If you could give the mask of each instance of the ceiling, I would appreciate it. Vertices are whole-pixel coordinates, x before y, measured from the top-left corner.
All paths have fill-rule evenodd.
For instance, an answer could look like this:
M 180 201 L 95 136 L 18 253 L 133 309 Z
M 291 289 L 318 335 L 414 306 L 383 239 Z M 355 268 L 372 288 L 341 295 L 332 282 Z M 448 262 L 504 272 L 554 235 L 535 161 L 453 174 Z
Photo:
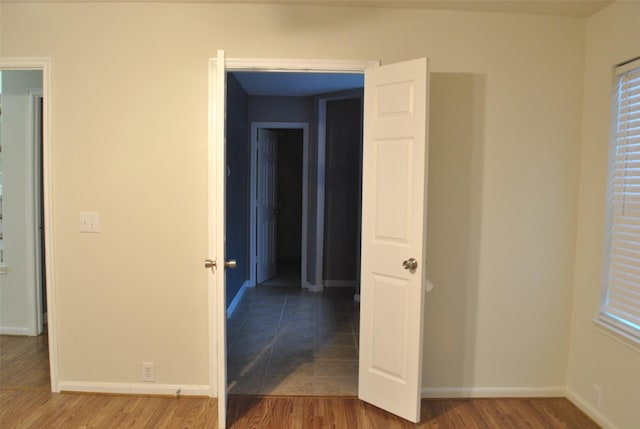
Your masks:
M 147 2 L 178 3 L 194 3 L 263 4 L 314 5 L 341 6 L 357 6 L 404 9 L 428 9 L 449 10 L 528 14 L 587 18 L 616 0 L 0 0 L 4 2 L 57 2 L 61 1 L 72 3 L 113 2 Z
M 230 74 L 235 76 L 248 94 L 258 96 L 309 96 L 319 94 L 360 88 L 364 87 L 364 75 L 355 73 L 348 74 L 344 73 L 301 73 L 279 72 L 234 72 Z

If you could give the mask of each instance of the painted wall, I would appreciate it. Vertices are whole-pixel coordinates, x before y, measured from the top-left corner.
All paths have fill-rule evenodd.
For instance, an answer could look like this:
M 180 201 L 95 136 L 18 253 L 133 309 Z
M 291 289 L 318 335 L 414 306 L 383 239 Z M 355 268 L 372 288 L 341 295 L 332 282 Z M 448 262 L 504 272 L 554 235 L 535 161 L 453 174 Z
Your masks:
M 326 107 L 325 183 L 323 281 L 351 282 L 354 286 L 360 271 L 359 248 L 360 208 L 361 204 L 360 193 L 361 182 L 362 134 L 362 105 L 361 98 L 327 101 Z
M 277 130 L 277 197 L 279 209 L 277 220 L 277 268 L 280 269 L 282 264 L 301 267 L 302 214 L 303 162 L 303 130 L 297 129 L 295 130 Z
M 263 96 L 249 96 L 249 122 L 312 122 L 314 117 L 313 97 Z
M 249 131 L 248 112 L 248 96 L 238 81 L 231 73 L 227 75 L 227 163 L 228 167 L 226 205 L 226 235 L 225 250 L 227 259 L 235 259 L 237 263 L 237 269 L 226 269 L 226 306 L 230 304 L 242 286 L 249 278 L 249 215 L 248 206 L 250 195 Z
M 2 76 L 2 135 L 0 139 L 2 147 L 2 186 L 3 192 L 2 199 L 4 262 L 7 272 L 0 274 L 0 333 L 23 335 L 35 334 L 35 328 L 33 317 L 35 309 L 35 255 L 34 204 L 28 204 L 28 199 L 34 199 L 34 163 L 30 108 L 30 90 L 42 90 L 42 71 L 3 71 Z
M 424 387 L 433 392 L 455 394 L 564 393 L 572 290 L 584 64 L 584 19 L 573 18 L 419 10 L 185 3 L 17 3 L 2 3 L 0 48 L 3 56 L 50 56 L 52 60 L 54 226 L 60 371 L 61 381 L 132 383 L 140 380 L 140 361 L 155 361 L 157 383 L 208 384 L 208 356 L 207 271 L 201 267 L 207 251 L 207 60 L 223 47 L 229 57 L 380 59 L 384 64 L 428 55 L 434 72 L 431 109 L 430 213 L 428 247 L 428 273 L 437 286 L 428 296 L 425 326 Z M 78 211 L 88 209 L 100 211 L 102 232 L 98 234 L 77 234 Z
M 640 55 L 640 3 L 618 2 L 600 12 L 587 20 L 582 140 L 579 154 L 580 164 L 580 181 L 578 226 L 571 326 L 571 342 L 568 371 L 568 387 L 570 397 L 586 408 L 606 426 L 628 429 L 636 428 L 639 422 L 637 407 L 640 402 L 640 347 L 613 336 L 607 330 L 600 328 L 591 320 L 598 312 L 601 287 L 605 217 L 606 191 L 612 91 L 615 65 Z M 594 384 L 602 388 L 601 404 L 599 410 L 594 399 Z

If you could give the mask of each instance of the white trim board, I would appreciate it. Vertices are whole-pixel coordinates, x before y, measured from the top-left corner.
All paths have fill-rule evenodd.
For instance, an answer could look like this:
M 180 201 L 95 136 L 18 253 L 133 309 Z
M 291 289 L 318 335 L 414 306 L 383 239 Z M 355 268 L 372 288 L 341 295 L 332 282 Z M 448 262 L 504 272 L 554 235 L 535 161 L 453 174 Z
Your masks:
M 163 395 L 186 396 L 209 396 L 210 389 L 208 385 L 189 385 L 167 384 L 143 383 L 119 383 L 97 382 L 84 382 L 60 381 L 59 385 L 61 392 L 72 392 L 121 394 L 144 395 Z
M 31 336 L 30 333 L 30 329 L 27 327 L 10 327 L 0 326 L 0 335 L 5 335 L 26 336 Z
M 341 73 L 363 73 L 365 69 L 379 66 L 381 61 L 371 60 L 366 61 L 356 60 L 339 60 L 305 59 L 275 59 L 253 58 L 225 58 L 225 66 L 227 70 L 244 71 L 300 72 L 305 72 L 326 73 L 330 72 Z
M 59 392 L 58 377 L 58 354 L 56 294 L 54 244 L 54 221 L 52 201 L 54 201 L 52 181 L 52 112 L 51 59 L 44 57 L 0 57 L 0 70 L 42 70 L 43 122 L 43 147 L 42 151 L 43 173 L 44 222 L 45 236 L 45 255 L 47 302 L 47 320 L 49 351 L 49 361 L 51 388 L 52 392 Z
M 531 397 L 565 397 L 567 389 L 563 386 L 550 386 L 548 387 L 464 387 L 454 388 L 422 387 L 422 398 L 508 398 Z

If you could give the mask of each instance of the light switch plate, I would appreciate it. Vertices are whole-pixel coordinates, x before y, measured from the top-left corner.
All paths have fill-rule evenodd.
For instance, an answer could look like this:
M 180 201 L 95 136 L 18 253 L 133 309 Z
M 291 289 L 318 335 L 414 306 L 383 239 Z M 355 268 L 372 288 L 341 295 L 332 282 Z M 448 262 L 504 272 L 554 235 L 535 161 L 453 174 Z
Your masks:
M 98 233 L 100 229 L 99 224 L 99 214 L 96 212 L 80 212 L 80 232 L 89 233 Z

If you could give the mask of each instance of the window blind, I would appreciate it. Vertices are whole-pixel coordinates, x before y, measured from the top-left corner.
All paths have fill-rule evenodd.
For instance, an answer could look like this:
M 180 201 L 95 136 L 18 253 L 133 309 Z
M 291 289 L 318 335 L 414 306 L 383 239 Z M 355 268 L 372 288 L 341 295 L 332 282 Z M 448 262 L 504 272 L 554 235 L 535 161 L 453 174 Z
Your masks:
M 611 150 L 609 162 L 608 206 L 607 228 L 608 252 L 606 276 L 600 318 L 605 322 L 640 340 L 640 58 L 617 68 L 617 86 L 615 91 L 613 116 L 614 124 L 611 141 Z

